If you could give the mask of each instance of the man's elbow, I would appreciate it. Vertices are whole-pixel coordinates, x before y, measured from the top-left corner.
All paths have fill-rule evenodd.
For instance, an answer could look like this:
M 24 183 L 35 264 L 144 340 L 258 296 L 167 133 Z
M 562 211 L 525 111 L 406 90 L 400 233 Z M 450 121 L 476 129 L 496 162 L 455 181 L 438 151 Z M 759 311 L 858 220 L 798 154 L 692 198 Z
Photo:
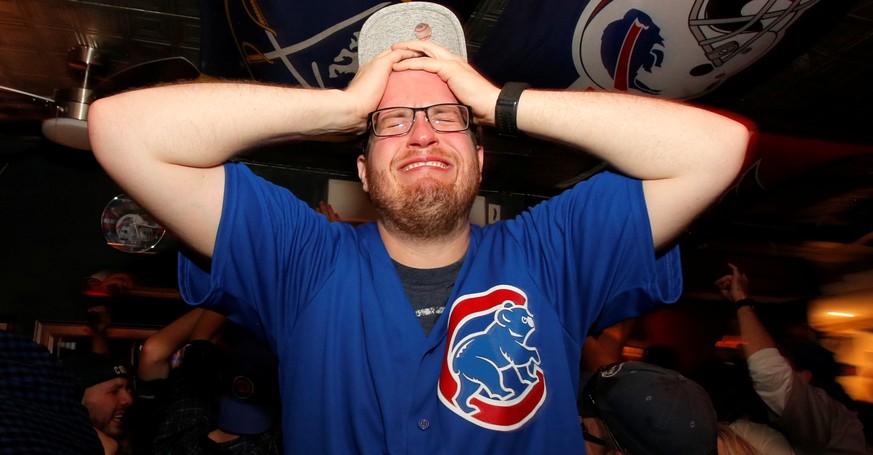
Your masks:
M 91 148 L 96 157 L 99 159 L 102 153 L 107 150 L 112 148 L 110 143 L 115 134 L 112 130 L 119 128 L 118 113 L 114 112 L 115 109 L 112 102 L 108 99 L 99 99 L 91 104 L 88 113 L 88 132 Z
M 722 152 L 716 168 L 720 174 L 730 177 L 731 181 L 735 180 L 753 161 L 755 145 L 757 134 L 757 127 L 751 120 L 735 115 L 730 115 L 725 125 L 721 130 L 721 136 L 719 140 Z
M 90 106 L 88 113 L 87 125 L 89 138 L 92 150 L 96 154 L 98 150 L 103 149 L 99 145 L 105 123 L 106 116 L 103 111 L 103 101 L 98 99 Z

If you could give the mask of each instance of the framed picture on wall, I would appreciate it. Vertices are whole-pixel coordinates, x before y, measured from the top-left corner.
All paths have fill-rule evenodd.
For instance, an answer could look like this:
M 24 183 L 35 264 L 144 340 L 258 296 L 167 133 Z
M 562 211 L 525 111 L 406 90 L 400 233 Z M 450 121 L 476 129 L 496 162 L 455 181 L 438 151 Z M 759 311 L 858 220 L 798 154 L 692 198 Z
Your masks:
M 44 321 L 39 320 L 35 322 L 34 341 L 44 346 L 57 358 L 63 359 L 78 352 L 88 352 L 91 348 L 91 340 L 89 328 L 86 323 L 72 322 Z M 160 327 L 113 325 L 106 330 L 110 354 L 117 359 L 132 365 L 136 364 L 144 341 L 157 331 Z

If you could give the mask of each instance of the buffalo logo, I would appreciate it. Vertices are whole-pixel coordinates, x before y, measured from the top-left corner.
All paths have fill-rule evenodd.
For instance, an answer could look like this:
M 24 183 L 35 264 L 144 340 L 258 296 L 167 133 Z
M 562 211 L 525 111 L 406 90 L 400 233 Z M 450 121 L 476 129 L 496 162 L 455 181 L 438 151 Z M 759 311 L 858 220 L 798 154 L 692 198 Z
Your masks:
M 678 99 L 687 99 L 701 96 L 714 90 L 731 77 L 758 60 L 776 46 L 799 16 L 820 0 L 773 1 L 763 2 L 751 0 L 677 0 L 670 2 L 646 1 L 591 0 L 585 6 L 577 22 L 572 45 L 574 64 L 580 77 L 569 88 L 621 91 Z
M 540 367 L 541 360 L 537 349 L 528 345 L 529 336 L 536 330 L 535 318 L 526 306 L 527 298 L 523 292 L 511 286 L 497 286 L 483 293 L 463 296 L 456 301 L 450 312 L 446 355 L 439 383 L 439 397 L 446 406 L 465 419 L 482 427 L 502 431 L 509 431 L 520 427 L 533 416 L 545 400 L 546 392 L 544 373 Z
M 648 87 L 638 78 L 640 69 L 651 73 L 654 67 L 660 67 L 663 61 L 663 38 L 660 34 L 660 29 L 654 24 L 649 16 L 639 10 L 629 10 L 624 18 L 609 25 L 605 28 L 601 57 L 607 70 L 614 81 L 614 88 L 621 91 L 627 91 L 630 87 L 643 93 L 656 95 L 661 91 Z

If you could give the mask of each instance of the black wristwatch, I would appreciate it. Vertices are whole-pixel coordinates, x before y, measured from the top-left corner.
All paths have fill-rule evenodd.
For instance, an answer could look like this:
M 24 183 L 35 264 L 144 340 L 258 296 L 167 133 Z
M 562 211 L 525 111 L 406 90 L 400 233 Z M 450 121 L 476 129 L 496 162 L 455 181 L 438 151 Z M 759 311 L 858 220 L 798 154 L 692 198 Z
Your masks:
M 736 301 L 734 303 L 734 310 L 738 310 L 742 307 L 747 306 L 754 310 L 755 308 L 755 301 L 752 299 L 747 297 Z
M 503 87 L 498 97 L 495 109 L 495 125 L 499 134 L 503 136 L 516 137 L 520 135 L 516 121 L 518 104 L 521 95 L 524 90 L 530 87 L 530 85 L 522 82 L 508 82 Z

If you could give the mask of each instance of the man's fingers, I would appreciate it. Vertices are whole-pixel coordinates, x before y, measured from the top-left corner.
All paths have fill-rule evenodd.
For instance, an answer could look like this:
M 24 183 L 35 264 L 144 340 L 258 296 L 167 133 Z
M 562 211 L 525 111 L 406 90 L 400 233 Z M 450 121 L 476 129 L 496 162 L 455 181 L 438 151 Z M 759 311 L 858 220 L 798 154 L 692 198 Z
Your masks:
M 315 210 L 319 213 L 323 214 L 328 220 L 333 222 L 337 221 L 341 221 L 341 219 L 337 213 L 333 210 L 332 206 L 324 201 L 319 201 L 319 207 Z
M 426 56 L 424 53 L 413 49 L 399 48 L 390 48 L 382 52 L 361 67 L 367 67 L 380 64 L 384 61 L 390 62 L 392 64 L 409 59 Z
M 407 41 L 393 44 L 391 49 L 402 49 L 414 51 L 430 57 L 445 60 L 459 60 L 463 61 L 463 58 L 455 54 L 441 46 L 426 40 L 418 40 L 414 41 Z

